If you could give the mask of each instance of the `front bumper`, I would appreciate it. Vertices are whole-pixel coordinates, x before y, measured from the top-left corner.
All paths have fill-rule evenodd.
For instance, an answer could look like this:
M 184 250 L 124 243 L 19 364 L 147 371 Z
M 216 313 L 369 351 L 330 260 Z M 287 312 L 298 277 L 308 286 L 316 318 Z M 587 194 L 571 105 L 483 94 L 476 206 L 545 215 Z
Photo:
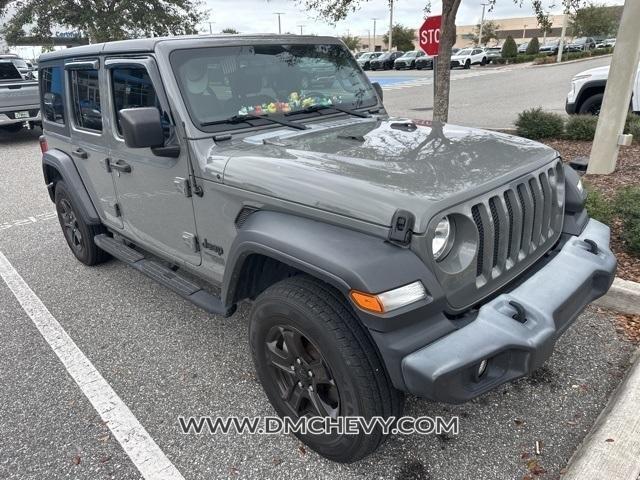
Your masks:
M 401 360 L 401 370 L 406 389 L 411 393 L 438 401 L 453 403 L 465 402 L 509 381 L 523 376 L 540 367 L 551 355 L 556 341 L 590 302 L 606 293 L 612 283 L 616 269 L 616 260 L 609 248 L 609 227 L 591 219 L 579 237 L 571 237 L 552 260 L 511 292 L 500 295 L 480 308 L 475 320 L 406 356 Z M 526 319 L 523 324 L 513 318 L 517 311 L 509 302 L 514 301 L 523 306 Z M 484 360 L 488 361 L 485 373 L 477 378 L 478 365 Z M 589 243 L 584 240 L 592 240 L 598 246 L 598 253 L 591 253 Z

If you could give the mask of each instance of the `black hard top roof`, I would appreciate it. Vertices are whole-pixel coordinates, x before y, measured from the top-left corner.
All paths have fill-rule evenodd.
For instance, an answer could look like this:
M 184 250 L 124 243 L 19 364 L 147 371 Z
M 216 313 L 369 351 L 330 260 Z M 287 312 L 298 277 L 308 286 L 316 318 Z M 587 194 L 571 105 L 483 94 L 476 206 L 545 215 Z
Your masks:
M 334 37 L 262 34 L 242 35 L 226 34 L 218 35 L 191 35 L 134 39 L 93 44 L 69 48 L 43 54 L 39 57 L 38 62 L 44 62 L 66 58 L 73 58 L 109 54 L 149 53 L 155 51 L 157 45 L 161 43 L 165 46 L 171 48 L 175 43 L 176 48 L 183 48 L 187 46 L 204 46 L 231 45 L 235 44 L 242 45 L 249 43 L 281 43 L 285 44 L 298 43 L 335 43 L 340 41 Z

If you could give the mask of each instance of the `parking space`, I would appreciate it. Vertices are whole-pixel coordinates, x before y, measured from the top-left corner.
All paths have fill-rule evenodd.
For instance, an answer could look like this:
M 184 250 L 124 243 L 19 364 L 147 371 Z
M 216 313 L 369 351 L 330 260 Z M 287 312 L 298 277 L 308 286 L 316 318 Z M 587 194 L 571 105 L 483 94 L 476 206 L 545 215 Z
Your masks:
M 451 406 L 408 397 L 406 415 L 460 416 L 459 436 L 392 436 L 376 454 L 349 466 L 332 463 L 307 450 L 295 437 L 264 435 L 185 435 L 179 432 L 178 416 L 258 416 L 275 414 L 256 379 L 247 341 L 248 305 L 242 305 L 231 319 L 209 315 L 139 273 L 114 260 L 92 269 L 77 262 L 66 246 L 43 183 L 36 132 L 24 132 L 17 136 L 0 138 L 0 251 L 149 435 L 184 479 L 237 478 L 379 478 L 412 479 L 521 478 L 531 473 L 556 478 L 618 384 L 631 356 L 631 346 L 617 334 L 611 319 L 590 309 L 566 332 L 549 362 L 531 377 L 512 383 L 465 405 Z M 141 478 L 135 462 L 102 419 L 4 282 L 0 281 L 0 434 L 0 479 L 62 479 Z M 389 79 L 388 88 L 419 78 L 417 72 L 387 72 L 374 75 Z M 405 108 L 394 99 L 402 92 L 390 90 L 388 105 L 393 114 Z M 536 441 L 541 445 L 541 455 L 535 455 Z M 454 72 L 457 77 L 477 72 Z

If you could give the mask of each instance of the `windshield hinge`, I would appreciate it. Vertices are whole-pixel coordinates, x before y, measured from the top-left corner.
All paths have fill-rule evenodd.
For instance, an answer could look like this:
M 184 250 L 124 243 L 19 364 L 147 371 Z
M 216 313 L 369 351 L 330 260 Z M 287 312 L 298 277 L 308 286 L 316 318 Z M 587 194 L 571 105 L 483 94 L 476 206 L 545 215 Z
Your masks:
M 390 242 L 404 246 L 409 245 L 411 241 L 412 232 L 415 222 L 415 217 L 411 212 L 398 209 L 394 214 L 392 220 L 388 238 Z
M 188 198 L 192 196 L 192 192 L 191 185 L 189 179 L 181 177 L 175 177 L 173 182 L 177 190 L 181 193 Z
M 195 253 L 199 252 L 200 248 L 199 249 L 199 244 L 197 236 L 195 234 L 188 232 L 183 232 L 182 235 L 182 239 L 185 245 L 189 248 Z

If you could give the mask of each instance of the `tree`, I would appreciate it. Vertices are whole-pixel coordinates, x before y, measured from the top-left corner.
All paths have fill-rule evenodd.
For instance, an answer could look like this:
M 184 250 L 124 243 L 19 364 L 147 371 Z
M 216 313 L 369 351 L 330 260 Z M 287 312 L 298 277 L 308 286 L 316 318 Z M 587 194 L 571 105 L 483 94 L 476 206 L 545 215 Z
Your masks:
M 512 36 L 508 36 L 505 41 L 502 48 L 501 54 L 502 58 L 506 58 L 507 59 L 516 57 L 518 52 L 518 47 Z
M 534 55 L 539 53 L 539 50 L 540 46 L 539 41 L 537 37 L 533 37 L 529 43 L 528 44 L 526 50 L 526 54 L 529 55 Z
M 477 24 L 473 32 L 468 35 L 468 38 L 475 44 L 485 45 L 493 39 L 498 39 L 497 32 L 501 26 L 494 21 L 488 20 L 483 23 L 482 30 L 482 39 L 479 39 L 480 31 L 480 24 Z
M 607 6 L 604 4 L 596 4 L 591 2 L 584 7 L 578 9 L 571 15 L 570 24 L 570 31 L 573 36 L 602 36 L 604 37 L 615 36 L 620 20 L 622 12 L 622 7 L 618 6 Z
M 239 31 L 234 28 L 226 28 L 222 30 L 221 33 L 228 34 L 239 34 Z
M 133 0 L 0 0 L 0 15 L 4 18 L 11 9 L 13 16 L 6 22 L 3 32 L 10 44 L 27 35 L 43 42 L 50 40 L 54 28 L 67 27 L 78 31 L 92 43 L 147 36 L 175 35 L 197 33 L 197 27 L 204 17 L 204 13 L 200 0 L 148 0 L 144 2 Z
M 392 47 L 396 47 L 399 51 L 409 51 L 414 50 L 414 40 L 416 40 L 416 35 L 415 30 L 410 28 L 404 27 L 399 24 L 393 25 L 392 38 L 393 43 Z M 388 44 L 388 33 L 383 36 L 383 43 Z
M 349 50 L 354 51 L 360 48 L 360 38 L 356 36 L 348 35 L 344 35 L 340 37 L 341 39 L 345 44 Z
M 456 28 L 455 21 L 461 0 L 442 0 L 442 23 L 438 56 L 436 60 L 437 70 L 434 82 L 434 103 L 433 116 L 434 120 L 444 122 L 448 120 L 450 84 L 450 65 L 451 51 L 456 39 Z M 356 12 L 363 3 L 367 3 L 371 0 L 300 0 L 309 10 L 314 10 L 325 20 L 336 22 L 344 19 L 351 13 Z M 539 25 L 546 27 L 550 24 L 549 15 L 545 12 L 542 0 L 529 0 L 536 15 Z M 575 10 L 582 5 L 584 0 L 559 0 L 564 11 Z M 431 0 L 425 0 L 425 14 L 429 14 L 431 10 Z M 511 0 L 517 5 L 523 6 L 526 0 Z M 488 0 L 490 11 L 498 0 Z

